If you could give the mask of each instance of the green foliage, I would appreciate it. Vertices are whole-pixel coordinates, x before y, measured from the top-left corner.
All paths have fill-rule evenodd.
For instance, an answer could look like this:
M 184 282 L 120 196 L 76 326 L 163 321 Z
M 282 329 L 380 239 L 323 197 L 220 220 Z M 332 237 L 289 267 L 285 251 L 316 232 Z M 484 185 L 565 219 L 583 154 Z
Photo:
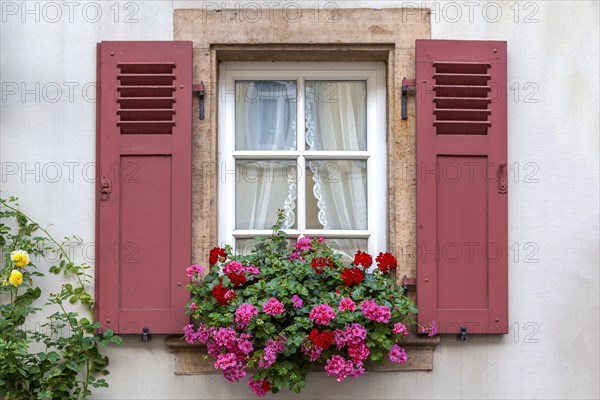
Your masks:
M 0 397 L 7 399 L 55 399 L 68 398 L 85 399 L 91 395 L 91 388 L 108 387 L 107 383 L 101 376 L 107 375 L 108 358 L 100 353 L 99 348 L 111 344 L 119 344 L 122 340 L 110 330 L 99 333 L 100 324 L 94 321 L 93 307 L 94 301 L 86 286 L 92 283 L 89 265 L 75 263 L 64 249 L 66 242 L 81 242 L 80 237 L 67 237 L 60 243 L 29 217 L 18 209 L 17 198 L 11 197 L 7 199 L 0 199 L 0 251 L 3 255 L 0 271 L 1 284 L 0 292 Z M 34 283 L 44 277 L 44 273 L 38 271 L 34 261 L 44 259 L 52 263 L 48 272 L 74 278 L 75 284 L 64 284 L 57 293 L 45 293 Z M 14 251 L 25 251 L 30 259 L 26 265 L 21 266 L 10 257 Z M 42 310 L 47 321 L 34 327 L 28 318 Z M 69 304 L 81 304 L 86 310 L 87 318 L 67 309 Z M 10 277 L 14 270 L 21 273 L 23 281 L 18 284 L 12 283 Z M 42 309 L 38 306 L 42 299 L 46 299 Z
M 402 288 L 396 285 L 393 275 L 388 270 L 375 268 L 368 269 L 357 265 L 344 265 L 342 255 L 317 238 L 311 239 L 309 248 L 299 250 L 290 244 L 281 228 L 283 217 L 281 213 L 270 238 L 257 238 L 256 248 L 250 255 L 235 255 L 230 246 L 225 246 L 224 252 L 206 275 L 193 274 L 188 289 L 192 295 L 187 313 L 197 322 L 198 332 L 186 327 L 186 340 L 193 341 L 203 334 L 210 349 L 214 336 L 214 329 L 230 328 L 235 330 L 238 338 L 242 333 L 250 334 L 254 349 L 242 362 L 245 368 L 256 368 L 252 380 L 265 380 L 270 390 L 275 393 L 284 388 L 299 392 L 304 386 L 307 373 L 317 365 L 324 365 L 334 354 L 349 359 L 348 347 L 337 348 L 335 343 L 323 349 L 319 356 L 311 361 L 308 355 L 308 349 L 313 343 L 308 335 L 316 329 L 318 333 L 338 334 L 353 324 L 361 324 L 368 332 L 364 342 L 370 349 L 370 361 L 381 362 L 393 345 L 401 341 L 405 335 L 391 332 L 395 323 L 413 324 L 410 314 L 416 313 L 417 308 L 404 294 Z M 373 300 L 377 305 L 389 309 L 389 321 L 377 322 L 368 318 L 361 312 L 360 305 L 364 300 Z M 269 341 L 282 337 L 286 338 L 284 349 L 270 366 L 260 365 Z M 325 325 L 318 325 L 310 313 L 319 304 L 328 304 L 335 312 L 335 318 Z M 244 328 L 235 319 L 236 311 L 243 304 L 251 304 L 258 312 Z M 240 262 L 244 267 L 255 266 L 259 269 L 259 274 L 245 272 L 243 282 L 235 284 L 234 276 L 229 273 L 233 261 Z M 364 280 L 348 285 L 341 275 L 348 268 L 356 268 L 364 274 Z M 268 315 L 262 308 L 273 297 L 284 304 L 284 312 L 278 315 Z M 354 300 L 356 311 L 337 310 L 342 298 Z M 226 304 L 217 300 L 220 285 L 223 291 L 230 291 Z M 327 260 L 327 266 L 315 269 L 312 261 L 322 259 Z M 293 296 L 299 296 L 303 301 L 302 306 L 294 305 Z M 229 353 L 229 348 L 216 349 L 221 354 Z M 212 249 L 211 258 L 215 261 L 217 257 L 213 253 L 220 249 Z M 363 367 L 361 362 L 355 365 L 356 369 Z

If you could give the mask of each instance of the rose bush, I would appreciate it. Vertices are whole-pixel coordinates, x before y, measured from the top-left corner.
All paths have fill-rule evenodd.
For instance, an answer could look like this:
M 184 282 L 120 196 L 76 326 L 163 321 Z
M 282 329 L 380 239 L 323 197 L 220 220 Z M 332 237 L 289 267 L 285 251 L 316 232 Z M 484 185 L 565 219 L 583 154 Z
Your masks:
M 20 210 L 16 197 L 0 199 L 0 399 L 88 399 L 92 394 L 92 389 L 109 386 L 103 376 L 108 374 L 109 358 L 101 353 L 101 349 L 110 344 L 119 344 L 122 340 L 108 329 L 100 333 L 101 324 L 94 320 L 94 299 L 88 291 L 92 285 L 91 266 L 75 261 L 66 247 L 82 242 L 78 237 L 67 237 L 61 241 L 55 239 L 49 232 Z M 64 283 L 53 292 L 43 291 L 41 282 L 45 279 L 44 270 L 51 274 L 60 275 Z
M 404 363 L 408 357 L 400 342 L 408 333 L 406 326 L 415 322 L 408 316 L 417 312 L 417 308 L 406 296 L 390 274 L 398 266 L 395 257 L 388 253 L 380 253 L 374 261 L 370 254 L 358 251 L 351 265 L 343 265 L 340 254 L 326 244 L 323 238 L 301 238 L 291 246 L 281 228 L 283 220 L 281 214 L 270 238 L 257 238 L 256 249 L 249 255 L 235 255 L 229 246 L 213 249 L 210 254 L 211 266 L 205 275 L 202 267 L 196 265 L 189 268 L 191 298 L 186 312 L 198 323 L 184 327 L 184 337 L 189 342 L 201 342 L 207 345 L 209 355 L 215 359 L 214 367 L 221 370 L 228 381 L 236 382 L 242 379 L 250 368 L 254 371 L 248 380 L 248 387 L 259 396 L 286 388 L 298 392 L 304 387 L 306 374 L 316 365 L 322 365 L 327 374 L 338 381 L 361 376 L 368 359 L 379 363 L 387 356 L 393 362 Z

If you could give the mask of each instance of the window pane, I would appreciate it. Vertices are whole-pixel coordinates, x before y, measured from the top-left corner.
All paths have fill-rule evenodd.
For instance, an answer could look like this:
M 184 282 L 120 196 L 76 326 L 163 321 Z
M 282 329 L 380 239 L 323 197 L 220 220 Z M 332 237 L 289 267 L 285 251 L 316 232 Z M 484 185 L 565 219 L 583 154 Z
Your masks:
M 247 255 L 251 253 L 251 252 L 255 250 L 258 243 L 254 238 L 242 238 L 238 239 L 235 239 L 235 244 L 234 248 L 235 252 L 241 255 Z M 288 242 L 290 246 L 293 245 L 292 240 L 293 239 L 289 239 Z M 270 241 L 270 237 L 267 240 L 268 243 Z
M 276 222 L 278 209 L 284 209 L 286 220 L 285 228 L 296 228 L 297 171 L 296 161 L 270 160 L 237 160 L 236 165 L 236 195 L 235 203 L 236 213 L 236 229 L 270 229 Z
M 306 81 L 305 88 L 305 99 L 306 150 L 351 151 L 363 151 L 367 149 L 367 110 L 366 81 Z
M 368 239 L 357 239 L 353 238 L 351 239 L 326 239 L 326 242 L 331 246 L 338 252 L 342 253 L 342 261 L 346 264 L 350 264 L 354 259 L 354 255 L 356 254 L 357 250 L 366 251 L 368 250 Z
M 368 247 L 368 240 L 360 238 L 352 239 L 343 239 L 329 238 L 324 241 L 337 252 L 341 253 L 343 262 L 348 265 L 352 263 L 357 250 L 366 251 Z M 256 249 L 257 241 L 253 238 L 241 238 L 235 240 L 235 244 L 234 249 L 238 254 L 245 255 L 249 254 Z M 295 239 L 289 239 L 288 241 L 290 246 L 295 246 Z
M 306 174 L 307 222 L 307 227 L 313 229 L 345 229 L 349 230 L 368 229 L 367 194 L 367 162 L 362 160 L 314 160 L 307 162 Z
M 296 81 L 236 81 L 236 100 L 235 115 L 236 123 L 235 128 L 236 150 L 296 150 Z
M 234 249 L 238 254 L 243 255 L 247 255 L 254 251 L 258 242 L 256 241 L 252 238 L 248 239 L 236 239 L 235 241 L 235 245 Z

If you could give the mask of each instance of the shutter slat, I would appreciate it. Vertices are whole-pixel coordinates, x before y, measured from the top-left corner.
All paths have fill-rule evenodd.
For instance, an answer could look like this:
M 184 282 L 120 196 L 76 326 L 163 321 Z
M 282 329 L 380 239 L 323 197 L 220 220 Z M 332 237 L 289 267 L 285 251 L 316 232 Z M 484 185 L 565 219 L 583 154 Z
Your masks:
M 98 162 L 101 174 L 98 187 L 97 204 L 96 317 L 104 329 L 110 328 L 121 334 L 137 334 L 147 327 L 152 334 L 177 334 L 189 320 L 184 313 L 184 306 L 190 296 L 185 288 L 187 281 L 185 270 L 191 260 L 191 184 L 192 42 L 103 42 L 98 45 L 98 81 L 102 94 L 97 110 Z M 100 194 L 103 182 L 110 187 L 110 193 Z
M 144 109 L 148 110 L 157 109 L 173 109 L 173 105 L 176 101 L 176 97 L 133 97 L 127 98 L 119 97 L 116 102 L 121 106 L 121 110 L 130 109 Z
M 487 122 L 488 117 L 491 113 L 491 111 L 487 109 L 454 109 L 434 108 L 433 112 L 438 119 L 439 117 L 439 121 L 445 121 L 450 122 L 455 120 L 460 121 L 467 121 L 472 122 L 483 121 Z
M 506 172 L 507 153 L 506 132 L 506 42 L 475 41 L 419 40 L 416 44 L 416 82 L 425 83 L 417 89 L 431 95 L 418 95 L 416 130 L 417 160 L 417 280 L 418 322 L 423 325 L 432 320 L 438 321 L 440 333 L 459 333 L 462 326 L 467 327 L 467 333 L 508 333 L 507 194 L 499 185 L 498 174 Z
M 167 121 L 172 122 L 173 115 L 176 113 L 174 109 L 123 109 L 117 111 L 120 117 L 120 121 L 146 121 L 150 120 L 159 121 Z
M 485 85 L 491 79 L 491 75 L 487 74 L 473 74 L 451 73 L 436 73 L 432 76 L 438 84 L 452 84 L 475 85 Z
M 145 74 L 138 73 L 134 74 L 129 74 L 117 75 L 117 80 L 123 85 L 140 85 L 144 86 L 149 85 L 171 85 L 176 78 L 176 74 Z

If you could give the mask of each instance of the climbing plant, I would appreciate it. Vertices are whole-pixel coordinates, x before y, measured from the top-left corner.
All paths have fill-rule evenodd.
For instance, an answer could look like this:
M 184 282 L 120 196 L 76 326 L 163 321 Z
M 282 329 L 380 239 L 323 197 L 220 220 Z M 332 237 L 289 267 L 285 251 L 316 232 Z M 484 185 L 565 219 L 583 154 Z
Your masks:
M 103 376 L 108 374 L 108 357 L 100 353 L 101 347 L 120 343 L 121 339 L 111 330 L 100 331 L 101 325 L 94 320 L 94 299 L 89 290 L 92 285 L 91 265 L 77 262 L 66 249 L 68 244 L 81 243 L 81 238 L 73 236 L 58 240 L 31 217 L 20 210 L 17 197 L 4 199 L 0 198 L 0 277 L 1 281 L 0 290 L 0 397 L 7 399 L 51 399 L 68 398 L 85 399 L 91 395 L 91 389 L 109 386 Z M 42 285 L 46 273 L 60 275 L 62 284 L 54 291 L 45 291 L 50 282 Z

